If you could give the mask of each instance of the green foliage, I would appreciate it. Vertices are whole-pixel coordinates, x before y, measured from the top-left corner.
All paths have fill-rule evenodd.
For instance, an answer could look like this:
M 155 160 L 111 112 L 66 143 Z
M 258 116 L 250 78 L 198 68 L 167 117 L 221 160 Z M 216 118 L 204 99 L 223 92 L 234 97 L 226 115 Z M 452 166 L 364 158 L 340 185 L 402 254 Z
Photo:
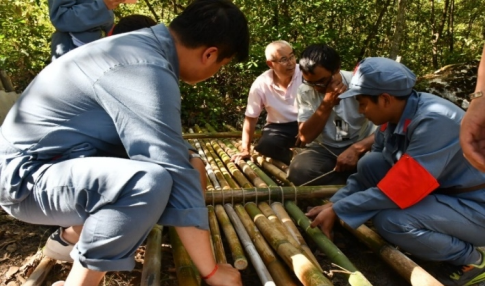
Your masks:
M 335 47 L 341 55 L 343 70 L 352 70 L 359 59 L 370 56 L 389 56 L 395 32 L 399 1 L 381 0 L 365 1 L 331 0 L 233 0 L 245 14 L 249 22 L 251 35 L 251 46 L 249 60 L 243 63 L 233 63 L 223 68 L 217 75 L 205 82 L 194 86 L 182 84 L 181 89 L 183 97 L 182 116 L 183 122 L 190 125 L 207 121 L 219 129 L 224 121 L 239 127 L 244 115 L 248 91 L 255 78 L 267 69 L 264 53 L 265 46 L 272 41 L 282 39 L 292 43 L 298 56 L 308 44 L 325 42 Z M 437 69 L 435 62 L 439 67 L 454 63 L 468 62 L 480 56 L 485 34 L 485 7 L 482 0 L 456 0 L 452 1 L 408 0 L 405 15 L 406 23 L 399 50 L 402 61 L 418 75 L 423 75 Z M 0 68 L 6 70 L 19 90 L 23 90 L 29 81 L 42 69 L 49 57 L 49 41 L 52 30 L 48 17 L 46 1 L 24 0 L 0 2 Z M 141 1 L 135 5 L 121 5 L 115 12 L 117 18 L 135 13 L 151 16 L 161 22 L 168 24 L 191 0 L 166 1 L 162 0 Z M 439 40 L 433 43 L 433 36 L 443 22 Z M 446 2 L 454 3 L 453 9 L 443 14 Z M 434 11 L 430 8 L 434 1 Z M 433 56 L 433 44 L 436 49 Z

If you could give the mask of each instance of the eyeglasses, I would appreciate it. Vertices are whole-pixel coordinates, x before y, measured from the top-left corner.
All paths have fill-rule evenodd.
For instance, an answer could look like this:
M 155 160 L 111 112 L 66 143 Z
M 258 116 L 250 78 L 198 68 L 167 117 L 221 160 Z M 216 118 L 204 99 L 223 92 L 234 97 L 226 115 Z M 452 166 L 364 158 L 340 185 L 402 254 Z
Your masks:
M 289 62 L 295 60 L 296 58 L 294 54 L 293 53 L 291 54 L 287 57 L 283 57 L 279 60 L 274 60 L 271 62 L 277 62 L 284 65 L 288 64 Z
M 323 78 L 315 82 L 309 82 L 302 77 L 302 83 L 307 85 L 311 87 L 318 87 L 323 89 L 327 88 L 327 87 L 330 83 L 333 78 L 333 74 L 332 76 L 328 77 L 328 80 L 327 78 Z

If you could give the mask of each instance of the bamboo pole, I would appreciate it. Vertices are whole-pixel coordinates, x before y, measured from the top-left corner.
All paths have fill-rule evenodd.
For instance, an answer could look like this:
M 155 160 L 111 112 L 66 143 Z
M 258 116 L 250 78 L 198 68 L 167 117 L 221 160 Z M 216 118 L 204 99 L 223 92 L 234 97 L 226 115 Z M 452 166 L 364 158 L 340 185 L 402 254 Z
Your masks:
M 267 267 L 270 273 L 274 279 L 277 286 L 294 286 L 299 285 L 299 282 L 294 280 L 292 276 L 291 277 L 284 265 L 280 260 L 275 254 L 258 229 L 242 205 L 237 204 L 234 208 L 238 216 L 245 228 L 255 246 L 263 261 Z
M 256 162 L 266 171 L 282 182 L 284 185 L 289 186 L 293 186 L 294 184 L 287 179 L 287 174 L 278 168 L 274 165 L 264 160 L 264 157 L 260 155 L 253 155 L 252 157 L 254 162 Z
M 180 286 L 200 286 L 201 282 L 200 275 L 194 266 L 191 259 L 181 241 L 174 227 L 170 227 L 169 230 L 171 244 L 172 246 L 174 262 L 175 265 L 178 282 Z
M 323 285 L 326 286 L 333 285 L 331 281 L 323 275 L 317 267 L 305 256 L 287 240 L 285 236 L 275 229 L 271 223 L 261 212 L 257 207 L 255 203 L 248 203 L 244 206 L 246 210 L 251 217 L 262 234 L 273 248 L 293 271 L 301 282 L 306 286 L 319 286 Z
M 317 244 L 318 248 L 326 254 L 330 261 L 349 271 L 349 282 L 351 285 L 370 286 L 372 285 L 365 277 L 351 262 L 332 241 L 323 234 L 320 229 L 310 227 L 311 222 L 294 202 L 290 201 L 285 201 L 285 207 L 288 212 L 297 223 L 314 241 Z
M 249 179 L 253 185 L 253 186 L 260 187 L 260 188 L 267 187 L 267 185 L 249 166 L 244 159 L 240 159 L 236 164 L 239 168 Z M 224 151 L 231 157 L 235 154 L 234 150 L 228 146 L 228 145 L 226 141 L 228 140 L 226 139 L 222 141 L 218 141 L 219 144 Z
M 251 239 L 233 208 L 231 204 L 224 204 L 224 208 L 228 215 L 239 237 L 244 248 L 250 259 L 257 274 L 260 279 L 263 286 L 275 286 L 273 279 L 256 249 L 256 248 Z
M 212 155 L 203 141 L 199 141 L 202 143 L 202 148 L 206 156 L 207 161 L 211 168 L 222 190 L 232 189 L 231 188 L 229 184 L 226 180 L 224 176 L 217 165 Z
M 265 157 L 265 161 L 274 165 L 281 170 L 286 173 L 288 172 L 289 166 L 282 162 L 278 160 L 267 157 Z
M 159 286 L 161 277 L 160 274 L 162 255 L 161 244 L 162 238 L 162 234 L 163 226 L 156 224 L 152 229 L 148 235 L 147 240 L 144 259 L 141 280 L 141 286 Z
M 226 129 L 230 131 L 234 131 L 232 132 L 238 131 L 236 128 L 229 124 L 223 124 Z
M 218 220 L 221 225 L 231 251 L 231 253 L 234 263 L 234 267 L 239 270 L 243 270 L 247 268 L 248 264 L 246 257 L 244 254 L 243 249 L 236 232 L 230 221 L 228 216 L 222 205 L 215 205 L 215 212 Z
M 206 156 L 203 150 L 201 145 L 198 140 L 189 140 L 189 142 L 197 148 L 198 152 L 201 156 L 201 157 L 205 164 L 205 168 L 208 176 L 214 187 L 214 189 L 220 190 L 222 188 L 221 187 L 211 166 L 208 161 Z M 189 129 L 189 133 L 194 133 L 193 129 Z M 208 186 L 207 190 L 210 190 Z
M 240 187 L 235 181 L 231 175 L 231 174 L 226 168 L 223 163 L 217 155 L 217 154 L 214 148 L 211 144 L 210 141 L 204 141 L 206 147 L 208 151 L 211 155 L 213 160 L 221 172 L 231 188 L 240 188 Z
M 242 189 L 232 189 L 220 191 L 206 191 L 205 196 L 205 200 L 206 204 L 236 203 L 255 201 L 270 201 L 272 202 L 276 200 L 281 201 L 288 199 L 290 200 L 320 198 L 328 198 L 335 194 L 337 190 L 343 186 L 337 185 L 334 186 L 330 185 L 327 186 L 315 186 L 283 187 L 281 186 L 264 188 Z
M 399 274 L 413 286 L 444 286 L 439 281 L 417 264 L 401 252 L 389 244 L 379 235 L 365 225 L 362 225 L 356 229 L 350 227 L 342 221 L 339 221 L 343 226 L 363 242 L 386 262 Z
M 217 218 L 215 214 L 214 207 L 215 206 L 209 205 L 208 204 L 209 222 L 210 230 L 215 256 L 216 262 L 219 263 L 226 264 L 227 262 L 223 245 L 220 231 Z
M 280 202 L 275 202 L 270 205 L 272 209 L 276 215 L 286 228 L 294 239 L 298 242 L 302 249 L 304 249 L 307 255 L 311 256 L 310 260 L 318 263 L 318 261 L 311 250 L 296 226 Z
M 22 285 L 23 286 L 41 286 L 41 285 L 54 265 L 56 264 L 56 260 L 48 257 L 43 257 L 39 264 L 32 273 L 29 277 Z
M 248 181 L 244 175 L 236 166 L 231 160 L 230 158 L 220 145 L 219 145 L 217 141 L 213 140 L 211 142 L 212 146 L 219 156 L 231 174 L 236 180 L 241 187 L 246 188 L 250 188 L 254 186 Z
M 242 135 L 242 131 L 237 131 L 239 132 L 228 132 L 204 133 L 200 133 L 190 134 L 186 133 L 182 134 L 183 138 L 186 139 L 202 139 L 223 138 L 240 138 Z M 260 134 L 255 133 L 254 137 L 260 137 Z
M 265 215 L 278 231 L 282 233 L 290 243 L 306 256 L 319 270 L 319 271 L 323 273 L 323 270 L 320 265 L 317 259 L 313 255 L 312 250 L 302 248 L 302 246 L 292 235 L 276 215 L 267 202 L 262 202 L 258 204 L 258 207 L 263 214 Z
M 205 126 L 208 131 L 212 133 L 216 133 L 219 132 L 208 123 L 205 123 Z

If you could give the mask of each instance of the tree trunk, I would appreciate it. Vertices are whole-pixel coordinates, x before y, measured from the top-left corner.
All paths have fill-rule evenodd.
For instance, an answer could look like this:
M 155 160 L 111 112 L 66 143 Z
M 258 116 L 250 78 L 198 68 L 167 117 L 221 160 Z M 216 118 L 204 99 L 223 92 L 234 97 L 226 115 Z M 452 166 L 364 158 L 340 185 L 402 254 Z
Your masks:
M 407 0 L 399 0 L 398 7 L 397 17 L 396 22 L 396 26 L 393 37 L 391 45 L 391 49 L 390 53 L 389 58 L 396 60 L 396 59 L 399 54 L 402 40 L 405 29 L 406 20 L 405 17 Z
M 382 21 L 384 15 L 388 8 L 390 4 L 391 0 L 387 0 L 385 4 L 381 10 L 377 19 L 374 26 L 371 29 L 366 39 L 358 57 L 357 62 L 359 62 L 364 58 L 366 50 L 370 44 L 371 40 L 373 40 L 377 34 L 380 25 Z

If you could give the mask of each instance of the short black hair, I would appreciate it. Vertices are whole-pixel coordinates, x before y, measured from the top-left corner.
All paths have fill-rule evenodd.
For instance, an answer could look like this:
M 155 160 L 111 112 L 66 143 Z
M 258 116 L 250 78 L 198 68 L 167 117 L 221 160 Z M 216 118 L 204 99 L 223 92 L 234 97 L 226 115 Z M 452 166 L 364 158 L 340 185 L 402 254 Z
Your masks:
M 339 55 L 337 51 L 331 47 L 325 44 L 313 44 L 304 49 L 301 55 L 299 62 L 300 68 L 304 73 L 308 73 L 313 74 L 316 66 L 320 66 L 331 72 L 333 74 L 339 70 L 341 66 L 341 60 Z
M 174 31 L 183 45 L 189 48 L 196 48 L 202 46 L 215 47 L 219 48 L 218 61 L 221 61 L 226 58 L 235 57 L 238 62 L 245 60 L 249 54 L 249 35 L 247 19 L 237 6 L 229 0 L 195 0 L 179 15 L 170 23 L 169 28 Z
M 119 21 L 114 27 L 111 35 L 115 35 L 127 32 L 135 31 L 136 30 L 153 26 L 157 24 L 155 20 L 150 17 L 143 15 L 138 14 L 134 14 L 121 18 Z

